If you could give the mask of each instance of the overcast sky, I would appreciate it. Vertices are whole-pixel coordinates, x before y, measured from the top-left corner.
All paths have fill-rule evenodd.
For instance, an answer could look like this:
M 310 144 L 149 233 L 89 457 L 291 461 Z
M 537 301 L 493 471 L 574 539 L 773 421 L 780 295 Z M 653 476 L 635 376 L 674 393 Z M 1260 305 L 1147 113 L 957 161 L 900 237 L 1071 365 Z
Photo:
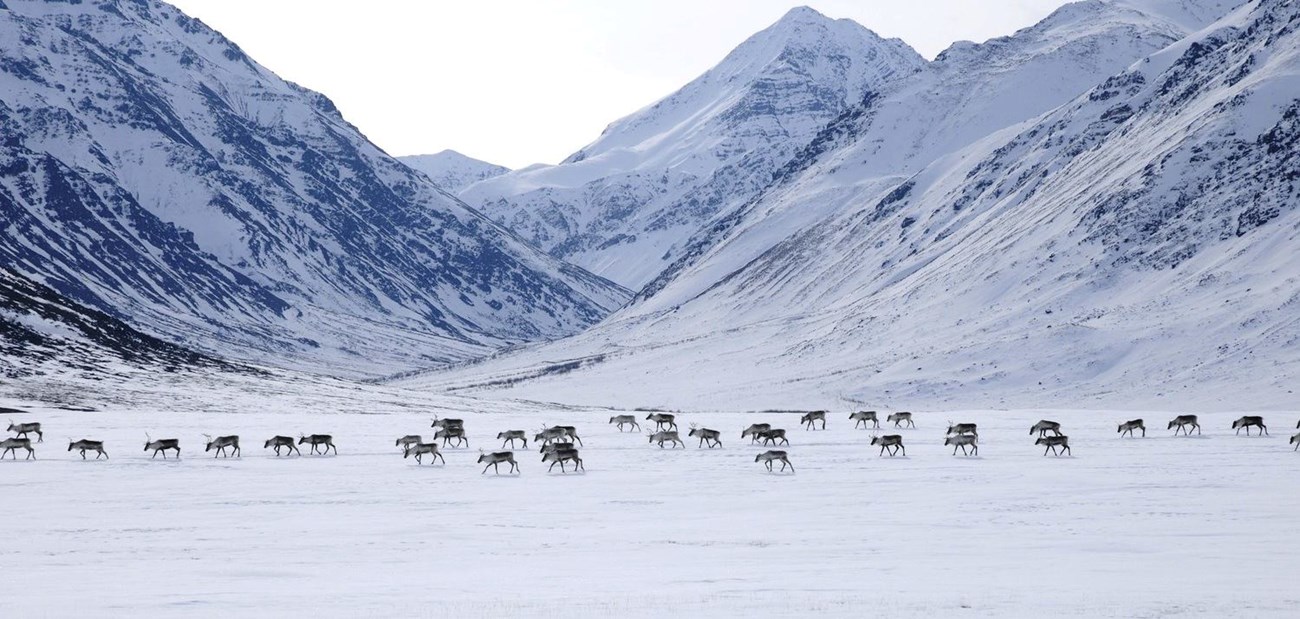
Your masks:
M 745 38 L 773 23 L 792 7 L 806 4 L 833 18 L 850 18 L 887 37 L 901 37 L 928 58 L 959 39 L 980 41 L 1009 34 L 1044 17 L 1066 0 L 638 0 L 350 0 L 169 0 L 225 34 L 258 61 L 282 77 L 330 96 L 346 117 L 382 148 L 395 155 L 434 153 L 448 148 L 515 169 L 535 162 L 555 163 L 596 138 L 608 123 L 664 97 L 714 65 Z

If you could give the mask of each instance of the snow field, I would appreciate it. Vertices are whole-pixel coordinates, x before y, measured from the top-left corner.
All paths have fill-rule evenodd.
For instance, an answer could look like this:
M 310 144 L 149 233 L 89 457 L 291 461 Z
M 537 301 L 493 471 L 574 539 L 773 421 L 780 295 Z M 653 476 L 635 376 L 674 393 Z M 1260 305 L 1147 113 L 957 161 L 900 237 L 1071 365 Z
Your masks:
M 1037 616 L 1290 616 L 1300 595 L 1292 586 L 1300 546 L 1294 481 L 1300 458 L 1287 443 L 1299 415 L 1266 414 L 1272 437 L 1234 437 L 1229 427 L 1238 414 L 1201 415 L 1203 437 L 1171 438 L 1163 425 L 1174 414 L 1082 411 L 972 411 L 916 414 L 917 429 L 880 430 L 904 435 L 909 457 L 878 457 L 868 431 L 854 430 L 845 410 L 830 414 L 826 431 L 804 432 L 796 414 L 705 412 L 678 415 L 686 449 L 661 449 L 605 423 L 616 411 L 570 409 L 511 402 L 484 402 L 480 414 L 458 399 L 473 447 L 445 450 L 447 466 L 418 466 L 392 445 L 404 433 L 430 435 L 431 401 L 411 401 L 360 391 L 352 402 L 303 392 L 276 397 L 223 395 L 196 412 L 168 413 L 150 402 L 87 414 L 3 401 L 32 411 L 14 421 L 42 420 L 47 435 L 34 460 L 0 464 L 8 521 L 0 561 L 19 616 L 64 616 L 69 609 L 103 609 L 107 616 L 161 612 L 180 617 L 282 609 L 330 616 L 547 615 L 566 611 L 578 616 L 746 615 Z M 499 450 L 498 431 L 545 425 L 576 425 L 584 441 L 585 474 L 546 474 L 534 445 L 516 451 L 522 475 L 481 475 L 477 449 Z M 742 427 L 761 420 L 788 429 L 796 474 L 770 474 L 752 460 L 763 449 L 738 439 Z M 275 458 L 261 444 L 273 434 L 333 433 L 339 456 Z M 1076 457 L 1043 457 L 1027 428 L 1042 417 L 1062 422 Z M 941 443 L 948 420 L 979 423 L 982 457 L 953 457 Z M 245 457 L 226 460 L 202 454 L 202 434 L 240 434 Z M 144 432 L 182 439 L 183 459 L 150 461 L 143 451 Z M 105 439 L 111 461 L 85 462 L 66 450 L 65 437 Z M 685 436 L 691 422 L 723 431 L 724 448 L 710 451 Z M 1114 426 L 1139 415 L 1148 419 L 1148 439 L 1118 439 Z

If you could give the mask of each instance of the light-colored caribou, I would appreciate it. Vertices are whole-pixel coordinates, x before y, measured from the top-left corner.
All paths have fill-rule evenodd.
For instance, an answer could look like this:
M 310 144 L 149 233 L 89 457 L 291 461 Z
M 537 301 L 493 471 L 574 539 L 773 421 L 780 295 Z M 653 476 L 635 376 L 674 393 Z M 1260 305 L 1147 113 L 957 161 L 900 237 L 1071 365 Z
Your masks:
M 635 416 L 628 414 L 610 417 L 609 423 L 612 424 L 617 425 L 619 431 L 623 433 L 625 425 L 630 425 L 633 431 L 640 431 L 640 427 Z
M 463 419 L 443 418 L 441 419 L 435 416 L 430 427 L 435 428 L 446 429 L 459 427 L 463 429 L 464 423 Z
M 534 441 L 538 443 L 548 443 L 558 441 L 562 439 L 572 439 L 582 446 L 582 442 L 574 426 L 553 426 L 545 428 L 535 435 Z
M 1052 436 L 1041 437 L 1036 440 L 1035 445 L 1045 445 L 1046 447 L 1043 455 L 1046 456 L 1050 449 L 1053 455 L 1062 455 L 1056 451 L 1059 447 L 1063 453 L 1069 453 L 1072 457 L 1072 452 L 1068 443 L 1068 436 L 1064 435 Z
M 721 446 L 722 444 L 720 439 L 721 433 L 720 431 L 704 428 L 698 428 L 692 423 L 688 437 L 699 437 L 699 445 L 696 447 L 703 447 L 706 441 L 710 449 Z
M 301 435 L 298 441 L 298 445 L 306 444 L 310 445 L 311 449 L 310 453 L 315 454 L 319 447 L 322 455 L 327 455 L 332 447 L 336 456 L 337 454 L 337 447 L 333 444 L 331 435 L 317 434 L 311 435 Z
M 910 428 L 916 428 L 913 419 L 913 413 L 909 412 L 897 412 L 887 416 L 887 422 L 893 422 L 896 428 L 901 427 L 901 423 L 906 422 Z
M 174 450 L 178 459 L 180 452 L 179 439 L 161 439 L 156 441 L 152 439 L 148 433 L 146 435 L 147 440 L 143 451 L 154 451 L 150 458 L 154 460 L 160 451 L 166 460 L 167 458 L 166 450 Z
M 879 428 L 879 423 L 877 415 L 877 411 L 858 411 L 850 415 L 849 419 L 855 421 L 855 430 L 860 424 L 865 428 L 867 420 L 873 422 L 873 428 Z
M 1125 433 L 1133 437 L 1133 431 L 1140 429 L 1142 432 L 1142 436 L 1145 437 L 1146 429 L 1145 431 L 1144 419 L 1135 419 L 1124 422 L 1118 426 L 1117 431 L 1122 437 Z
M 945 433 L 945 436 L 956 434 L 957 435 L 966 435 L 966 434 L 978 436 L 977 428 L 977 424 L 973 423 L 960 423 L 954 424 L 951 421 Z
M 18 447 L 27 450 L 27 459 L 34 459 L 34 450 L 31 445 L 31 440 L 28 438 L 8 438 L 0 442 L 0 459 L 3 459 L 5 453 L 13 453 L 13 459 L 17 460 L 15 451 Z
M 407 450 L 409 446 L 421 443 L 423 440 L 421 435 L 406 435 L 395 440 L 395 447 L 400 447 L 403 451 Z
M 445 460 L 439 450 L 436 442 L 428 443 L 419 442 L 408 446 L 404 450 L 404 459 L 408 457 L 414 456 L 418 465 L 422 465 L 422 456 L 425 454 L 431 454 L 431 463 L 441 460 L 445 466 Z
M 655 422 L 657 429 L 662 429 L 677 430 L 677 425 L 675 422 L 675 415 L 664 413 L 651 413 L 644 419 Z
M 17 438 L 29 438 L 28 433 L 35 432 L 38 436 L 37 442 L 43 442 L 43 434 L 41 430 L 41 423 L 35 422 L 16 424 L 10 421 L 7 431 L 14 432 Z
M 242 455 L 239 444 L 239 437 L 234 435 L 217 437 L 215 440 L 209 435 L 204 434 L 207 441 L 205 449 L 205 453 L 216 449 L 218 453 L 214 454 L 214 458 L 219 456 L 231 457 L 226 452 L 226 448 L 231 448 L 234 455 L 242 457 Z
M 749 427 L 742 431 L 741 437 L 742 439 L 748 436 L 751 437 L 751 444 L 756 443 L 759 439 L 759 435 L 763 432 L 771 430 L 771 425 L 767 423 L 758 423 L 752 424 Z
M 883 436 L 876 436 L 872 438 L 871 445 L 879 445 L 881 448 L 880 455 L 883 456 L 886 450 L 889 449 L 889 454 L 892 458 L 897 452 L 901 450 L 903 455 L 906 456 L 905 447 L 903 444 L 903 437 L 900 435 L 887 435 Z
M 803 415 L 801 418 L 801 425 L 804 425 L 806 430 L 811 430 L 815 429 L 815 421 L 821 420 L 821 430 L 825 429 L 827 411 L 823 410 L 812 411 Z
M 758 436 L 762 444 L 773 444 L 771 445 L 781 444 L 790 445 L 786 435 L 786 430 L 782 429 L 770 429 L 765 431 L 760 432 Z
M 1186 427 L 1190 426 L 1198 430 L 1198 435 L 1201 434 L 1201 429 L 1196 415 L 1179 415 L 1169 422 L 1167 429 L 1175 429 L 1175 437 L 1181 429 L 1185 435 L 1190 435 L 1190 431 Z
M 298 449 L 293 438 L 289 436 L 285 436 L 277 435 L 266 441 L 263 448 L 273 448 L 277 457 L 281 455 L 281 448 L 286 448 L 286 454 L 296 453 L 301 456 L 301 452 Z
M 1251 427 L 1256 427 L 1260 428 L 1262 434 L 1268 435 L 1266 424 L 1265 426 L 1262 416 L 1243 416 L 1233 422 L 1232 427 L 1238 435 L 1243 427 L 1245 428 L 1249 437 Z
M 677 431 L 670 431 L 665 430 L 647 434 L 649 438 L 649 443 L 653 444 L 657 443 L 662 450 L 665 442 L 672 443 L 674 448 L 679 444 L 684 448 L 685 446 L 684 442 L 681 440 Z
M 103 458 L 108 459 L 108 456 L 103 447 L 103 442 L 86 439 L 82 439 L 77 441 L 70 441 L 68 451 L 79 450 L 81 457 L 85 460 L 87 451 L 97 451 L 96 459 Z
M 514 458 L 513 452 L 507 451 L 506 452 L 482 453 L 478 459 L 478 463 L 482 463 L 486 462 L 487 464 L 481 474 L 485 474 L 488 467 L 493 467 L 496 474 L 499 474 L 499 463 L 508 462 L 511 466 L 510 473 L 518 473 L 519 468 Z
M 1046 432 L 1053 432 L 1055 436 L 1061 436 L 1062 434 L 1060 430 L 1061 424 L 1057 422 L 1045 420 L 1041 420 L 1032 426 L 1029 433 L 1031 435 L 1038 434 L 1039 438 L 1046 436 Z
M 978 456 L 978 436 L 974 434 L 957 434 L 959 435 L 945 437 L 944 446 L 953 445 L 954 447 L 953 455 L 955 455 L 959 447 L 961 448 L 963 455 L 973 455 Z M 972 454 L 967 453 L 968 446 L 974 450 Z
M 527 448 L 527 444 L 526 431 L 520 430 L 510 430 L 508 431 L 500 432 L 497 436 L 498 439 L 503 441 L 503 448 L 508 441 L 513 449 L 514 443 L 517 440 L 524 442 L 522 447 Z
M 434 443 L 442 439 L 444 447 L 449 446 L 451 440 L 456 439 L 456 447 L 469 446 L 469 442 L 463 427 L 454 426 L 441 429 L 436 432 L 433 438 Z
M 778 450 L 770 450 L 759 454 L 755 457 L 755 462 L 764 462 L 768 471 L 774 473 L 772 461 L 782 461 L 782 473 L 788 466 L 793 473 L 795 469 L 790 462 L 786 451 Z
M 567 472 L 564 462 L 573 462 L 575 466 L 575 472 L 580 469 L 585 471 L 585 467 L 577 449 L 564 449 L 550 452 L 543 455 L 543 463 L 550 462 L 551 466 L 547 469 L 549 473 L 556 464 L 560 464 L 563 472 Z

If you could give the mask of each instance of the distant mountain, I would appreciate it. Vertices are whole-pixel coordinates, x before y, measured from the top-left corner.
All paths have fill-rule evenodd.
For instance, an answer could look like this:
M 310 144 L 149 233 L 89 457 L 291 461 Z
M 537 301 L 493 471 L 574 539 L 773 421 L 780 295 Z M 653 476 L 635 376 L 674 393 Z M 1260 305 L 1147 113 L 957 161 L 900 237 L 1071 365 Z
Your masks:
M 445 150 L 439 153 L 430 155 L 418 155 L 398 157 L 399 161 L 418 171 L 422 172 L 444 190 L 454 194 L 477 182 L 502 175 L 511 171 L 507 168 L 465 156 L 453 150 Z
M 953 82 L 962 94 L 915 83 L 855 109 L 827 129 L 753 202 L 712 222 L 713 237 L 663 285 L 590 331 L 568 339 L 505 354 L 461 369 L 406 379 L 411 384 L 567 402 L 742 408 L 1094 407 L 1168 410 L 1294 408 L 1300 351 L 1300 264 L 1293 259 L 1300 239 L 1300 33 L 1300 5 L 1290 0 L 1257 0 L 1234 10 L 1228 3 L 1085 2 L 1067 6 L 1038 26 L 983 46 L 957 45 L 933 64 L 960 62 L 972 80 Z M 1018 122 L 991 122 L 983 135 L 962 136 L 960 117 L 952 129 L 927 135 L 924 125 L 970 109 L 997 109 L 1000 92 L 1051 105 Z M 1058 103 L 1051 103 L 1070 68 L 1102 67 L 1123 62 Z M 1041 74 L 1039 79 L 1014 79 L 1017 63 Z M 907 104 L 924 122 L 901 125 L 891 119 L 910 119 Z M 932 112 L 920 102 L 959 101 Z M 896 154 L 894 163 L 880 163 L 878 153 Z M 1145 44 L 1151 52 L 1122 61 Z M 1203 23 L 1220 9 L 1221 21 Z
M 773 173 L 822 128 L 847 109 L 889 85 L 920 71 L 926 62 L 902 41 L 883 39 L 851 20 L 832 20 L 808 8 L 795 8 L 772 26 L 745 41 L 715 67 L 667 98 L 610 125 L 598 139 L 559 165 L 533 167 L 488 179 L 461 191 L 461 198 L 554 255 L 636 290 L 679 256 L 683 242 L 714 216 L 743 201 L 770 182 Z
M 75 302 L 119 317 L 136 329 L 194 349 L 240 359 L 354 375 L 370 375 L 471 357 L 507 344 L 569 335 L 598 321 L 628 298 L 621 287 L 541 253 L 378 149 L 342 118 L 327 98 L 277 78 L 218 33 L 167 4 L 151 0 L 64 2 L 5 0 L 0 10 L 0 267 L 37 280 Z

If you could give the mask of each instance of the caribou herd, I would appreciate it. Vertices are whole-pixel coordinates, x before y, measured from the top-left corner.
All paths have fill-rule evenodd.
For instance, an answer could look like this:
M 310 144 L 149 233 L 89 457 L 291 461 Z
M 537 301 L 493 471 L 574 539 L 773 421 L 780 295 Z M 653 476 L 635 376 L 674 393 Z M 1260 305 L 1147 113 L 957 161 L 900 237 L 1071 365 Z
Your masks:
M 429 443 L 421 435 L 407 434 L 395 440 L 404 458 L 413 457 L 422 466 L 424 456 L 446 465 L 441 448 L 468 448 L 469 440 L 463 420 L 434 417 L 430 427 L 438 429 Z M 560 425 L 543 427 L 531 438 L 539 447 L 542 464 L 549 464 L 548 473 L 558 464 L 562 473 L 586 471 L 578 447 L 584 445 L 575 426 Z M 277 435 L 264 442 L 264 449 L 273 449 L 275 457 L 301 455 L 298 445 L 309 445 L 309 455 L 339 455 L 330 434 L 300 434 L 297 440 L 290 436 Z M 943 436 L 943 446 L 953 446 L 952 455 L 979 457 L 979 431 L 976 423 L 949 421 Z M 42 423 L 10 423 L 7 430 L 15 435 L 0 441 L 0 461 L 8 454 L 17 460 L 16 450 L 25 450 L 27 460 L 36 460 L 30 433 L 37 434 L 37 443 L 43 442 Z M 1058 422 L 1042 419 L 1028 430 L 1036 445 L 1044 447 L 1043 455 L 1073 456 L 1068 439 Z M 688 448 L 680 436 L 675 414 L 652 412 L 644 418 L 654 426 L 645 432 L 650 444 L 663 448 Z M 769 423 L 754 423 L 743 429 L 739 438 L 751 438 L 750 445 L 773 446 L 790 444 L 786 431 Z M 206 436 L 205 452 L 215 452 L 213 457 L 242 458 L 239 435 Z M 513 451 L 480 452 L 478 463 L 500 475 L 500 464 L 509 464 L 508 475 L 522 472 Z M 880 447 L 878 457 L 907 457 L 903 434 L 873 435 L 869 445 Z M 795 470 L 787 451 L 773 449 L 758 454 L 753 462 L 763 463 L 770 473 Z M 179 438 L 153 440 L 146 432 L 145 452 L 168 459 L 168 450 L 179 460 L 181 451 Z M 722 431 L 690 425 L 689 437 L 698 438 L 697 449 L 722 448 Z M 102 441 L 89 439 L 69 440 L 68 452 L 76 451 L 86 461 L 86 451 L 96 452 L 95 460 L 110 458 Z M 1191 436 L 1191 429 L 1202 435 L 1197 415 L 1178 415 L 1167 424 L 1173 435 Z M 1238 436 L 1244 429 L 1248 437 L 1255 427 L 1259 436 L 1269 435 L 1262 416 L 1246 415 L 1232 422 L 1231 427 Z M 880 429 L 877 410 L 853 411 L 848 417 L 856 429 Z M 806 431 L 826 430 L 828 411 L 819 410 L 801 414 L 800 423 Z M 500 431 L 495 437 L 513 449 L 517 440 L 527 450 L 529 432 L 517 429 Z M 1136 438 L 1135 430 L 1147 437 L 1144 419 L 1134 419 L 1118 424 L 1119 438 Z M 913 413 L 904 411 L 887 414 L 886 421 L 901 429 L 916 429 Z M 617 415 L 608 420 L 620 432 L 642 430 L 635 415 Z M 1290 437 L 1289 445 L 1300 452 L 1300 432 Z M 772 464 L 778 461 L 782 464 L 778 472 Z

